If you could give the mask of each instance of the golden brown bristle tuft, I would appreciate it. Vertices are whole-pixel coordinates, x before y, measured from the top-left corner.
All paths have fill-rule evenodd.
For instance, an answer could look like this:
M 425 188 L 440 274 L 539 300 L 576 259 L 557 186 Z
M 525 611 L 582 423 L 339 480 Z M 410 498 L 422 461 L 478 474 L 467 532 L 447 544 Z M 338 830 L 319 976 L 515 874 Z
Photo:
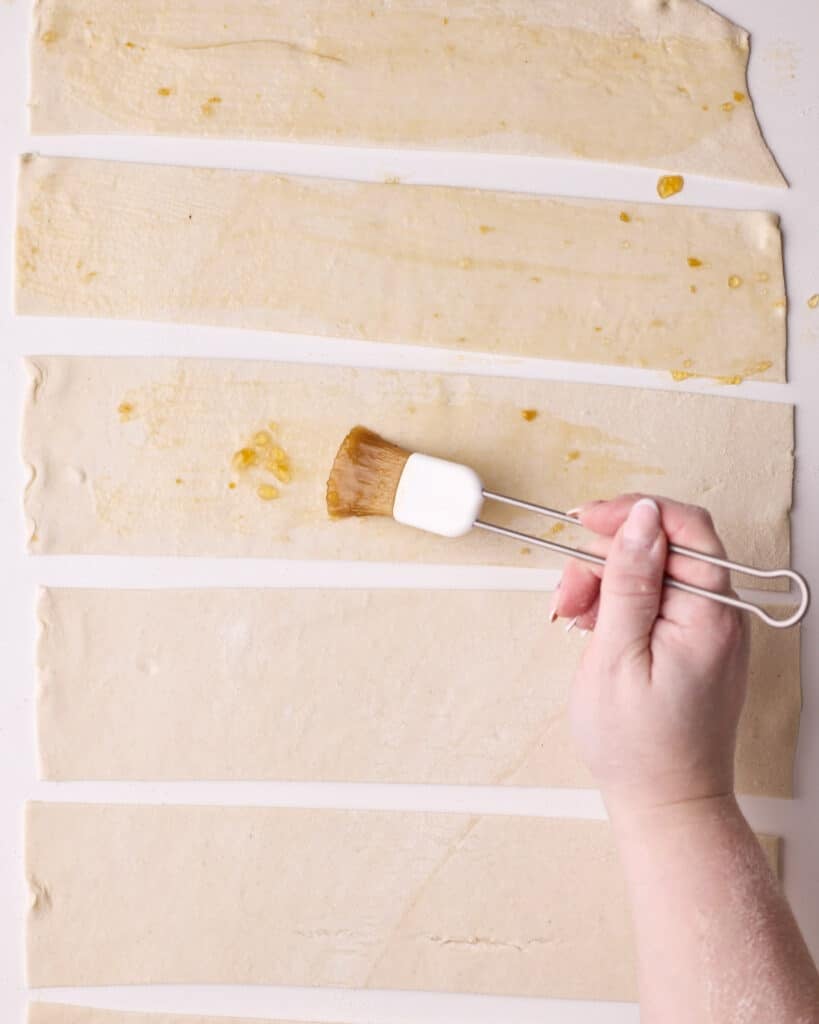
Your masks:
M 396 492 L 405 464 L 411 453 L 387 441 L 364 427 L 356 426 L 344 439 L 335 458 L 327 484 L 326 495 L 329 516 L 336 519 L 357 516 L 392 516 Z

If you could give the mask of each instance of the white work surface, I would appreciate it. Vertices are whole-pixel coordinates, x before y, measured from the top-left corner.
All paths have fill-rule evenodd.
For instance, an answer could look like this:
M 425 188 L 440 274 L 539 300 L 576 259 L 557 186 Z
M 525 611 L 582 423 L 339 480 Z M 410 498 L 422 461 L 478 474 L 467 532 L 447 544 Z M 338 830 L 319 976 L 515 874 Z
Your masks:
M 15 318 L 12 311 L 13 210 L 18 156 L 23 152 L 244 168 L 377 180 L 396 175 L 404 182 L 463 185 L 563 195 L 655 200 L 656 172 L 538 159 L 341 149 L 264 143 L 117 137 L 31 138 L 26 128 L 27 58 L 30 6 L 26 0 L 0 0 L 0 434 L 0 666 L 0 1020 L 17 1024 L 24 1016 L 23 935 L 27 902 L 22 859 L 22 813 L 25 800 L 224 803 L 412 809 L 602 817 L 599 796 L 593 792 L 330 784 L 45 784 L 36 780 L 34 721 L 35 592 L 38 585 L 111 587 L 186 586 L 381 585 L 537 588 L 554 585 L 554 574 L 531 570 L 159 559 L 37 558 L 25 556 L 21 495 L 26 477 L 18 455 L 20 414 L 25 382 L 20 357 L 26 353 L 164 355 L 300 359 L 370 365 L 556 377 L 725 394 L 727 389 L 697 381 L 675 386 L 666 374 L 576 365 L 528 362 L 392 346 L 317 339 L 295 343 L 285 336 L 232 330 L 122 322 Z M 794 565 L 808 575 L 819 593 L 819 310 L 809 311 L 806 299 L 819 290 L 819 9 L 814 0 L 719 0 L 713 5 L 752 32 L 751 92 L 766 135 L 792 187 L 790 192 L 690 179 L 677 203 L 775 210 L 783 216 L 790 311 L 790 385 L 746 384 L 729 390 L 732 396 L 788 401 L 798 404 Z M 403 1022 L 572 1022 L 622 1024 L 638 1020 L 635 1006 L 377 992 L 251 988 L 135 988 L 38 992 L 34 997 L 111 1007 L 380 1024 Z M 819 955 L 819 660 L 816 611 L 802 633 L 805 701 L 797 768 L 797 799 L 792 802 L 756 799 L 742 801 L 754 827 L 784 836 L 785 887 L 815 955 Z

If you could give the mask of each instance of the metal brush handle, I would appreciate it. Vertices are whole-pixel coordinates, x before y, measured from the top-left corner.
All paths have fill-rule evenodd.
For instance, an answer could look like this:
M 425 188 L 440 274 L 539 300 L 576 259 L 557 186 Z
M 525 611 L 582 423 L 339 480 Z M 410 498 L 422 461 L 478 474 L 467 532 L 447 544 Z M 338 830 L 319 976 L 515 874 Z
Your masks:
M 796 611 L 786 619 L 777 619 L 756 604 L 680 581 L 668 576 L 664 576 L 664 584 L 669 587 L 706 598 L 756 615 L 770 626 L 781 629 L 788 628 L 802 621 L 810 605 L 811 596 L 808 582 L 798 573 L 789 569 L 763 570 L 731 561 L 677 545 L 669 545 L 668 552 L 681 555 L 732 571 L 736 571 L 760 579 L 772 579 L 783 578 L 795 583 L 801 594 L 801 601 Z M 479 520 L 473 525 L 484 530 L 553 551 L 566 556 L 599 565 L 605 565 L 606 561 L 603 557 L 553 541 L 542 539 Z M 577 519 L 563 512 L 484 490 L 484 498 L 513 506 L 575 526 L 581 525 Z

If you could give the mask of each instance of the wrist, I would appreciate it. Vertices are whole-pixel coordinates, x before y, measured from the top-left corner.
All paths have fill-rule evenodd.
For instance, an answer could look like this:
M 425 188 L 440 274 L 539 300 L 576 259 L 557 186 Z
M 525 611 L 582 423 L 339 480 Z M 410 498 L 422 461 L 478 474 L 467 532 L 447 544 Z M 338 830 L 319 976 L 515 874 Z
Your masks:
M 678 815 L 691 819 L 711 808 L 724 806 L 727 799 L 734 802 L 733 752 L 730 757 L 698 761 L 693 759 L 681 767 L 668 767 L 663 771 L 656 770 L 646 777 L 646 773 L 612 779 L 600 785 L 611 820 L 626 823 L 668 818 L 669 822 Z
M 655 840 L 665 840 L 676 833 L 689 836 L 698 830 L 729 826 L 745 821 L 733 791 L 727 791 L 701 795 L 676 801 L 651 803 L 629 800 L 621 794 L 615 796 L 603 794 L 611 822 L 621 847 L 634 843 L 642 847 L 650 846 Z

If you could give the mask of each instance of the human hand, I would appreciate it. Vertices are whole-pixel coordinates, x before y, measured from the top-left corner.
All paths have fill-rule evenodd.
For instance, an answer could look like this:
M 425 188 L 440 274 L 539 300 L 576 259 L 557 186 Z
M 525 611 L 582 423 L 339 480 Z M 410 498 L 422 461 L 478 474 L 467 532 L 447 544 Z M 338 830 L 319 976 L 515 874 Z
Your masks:
M 724 557 L 725 552 L 707 511 L 691 506 L 632 495 L 585 505 L 577 512 L 581 525 L 599 535 L 591 549 L 607 558 L 605 568 L 571 560 L 567 565 L 553 607 L 553 615 L 577 619 L 577 626 L 594 630 L 574 680 L 571 701 L 572 730 L 578 750 L 599 784 L 614 820 L 666 805 L 732 793 L 736 731 L 746 692 L 748 652 L 748 624 L 738 610 L 661 585 L 663 574 L 715 591 L 731 592 L 727 570 L 667 552 L 668 542 Z

